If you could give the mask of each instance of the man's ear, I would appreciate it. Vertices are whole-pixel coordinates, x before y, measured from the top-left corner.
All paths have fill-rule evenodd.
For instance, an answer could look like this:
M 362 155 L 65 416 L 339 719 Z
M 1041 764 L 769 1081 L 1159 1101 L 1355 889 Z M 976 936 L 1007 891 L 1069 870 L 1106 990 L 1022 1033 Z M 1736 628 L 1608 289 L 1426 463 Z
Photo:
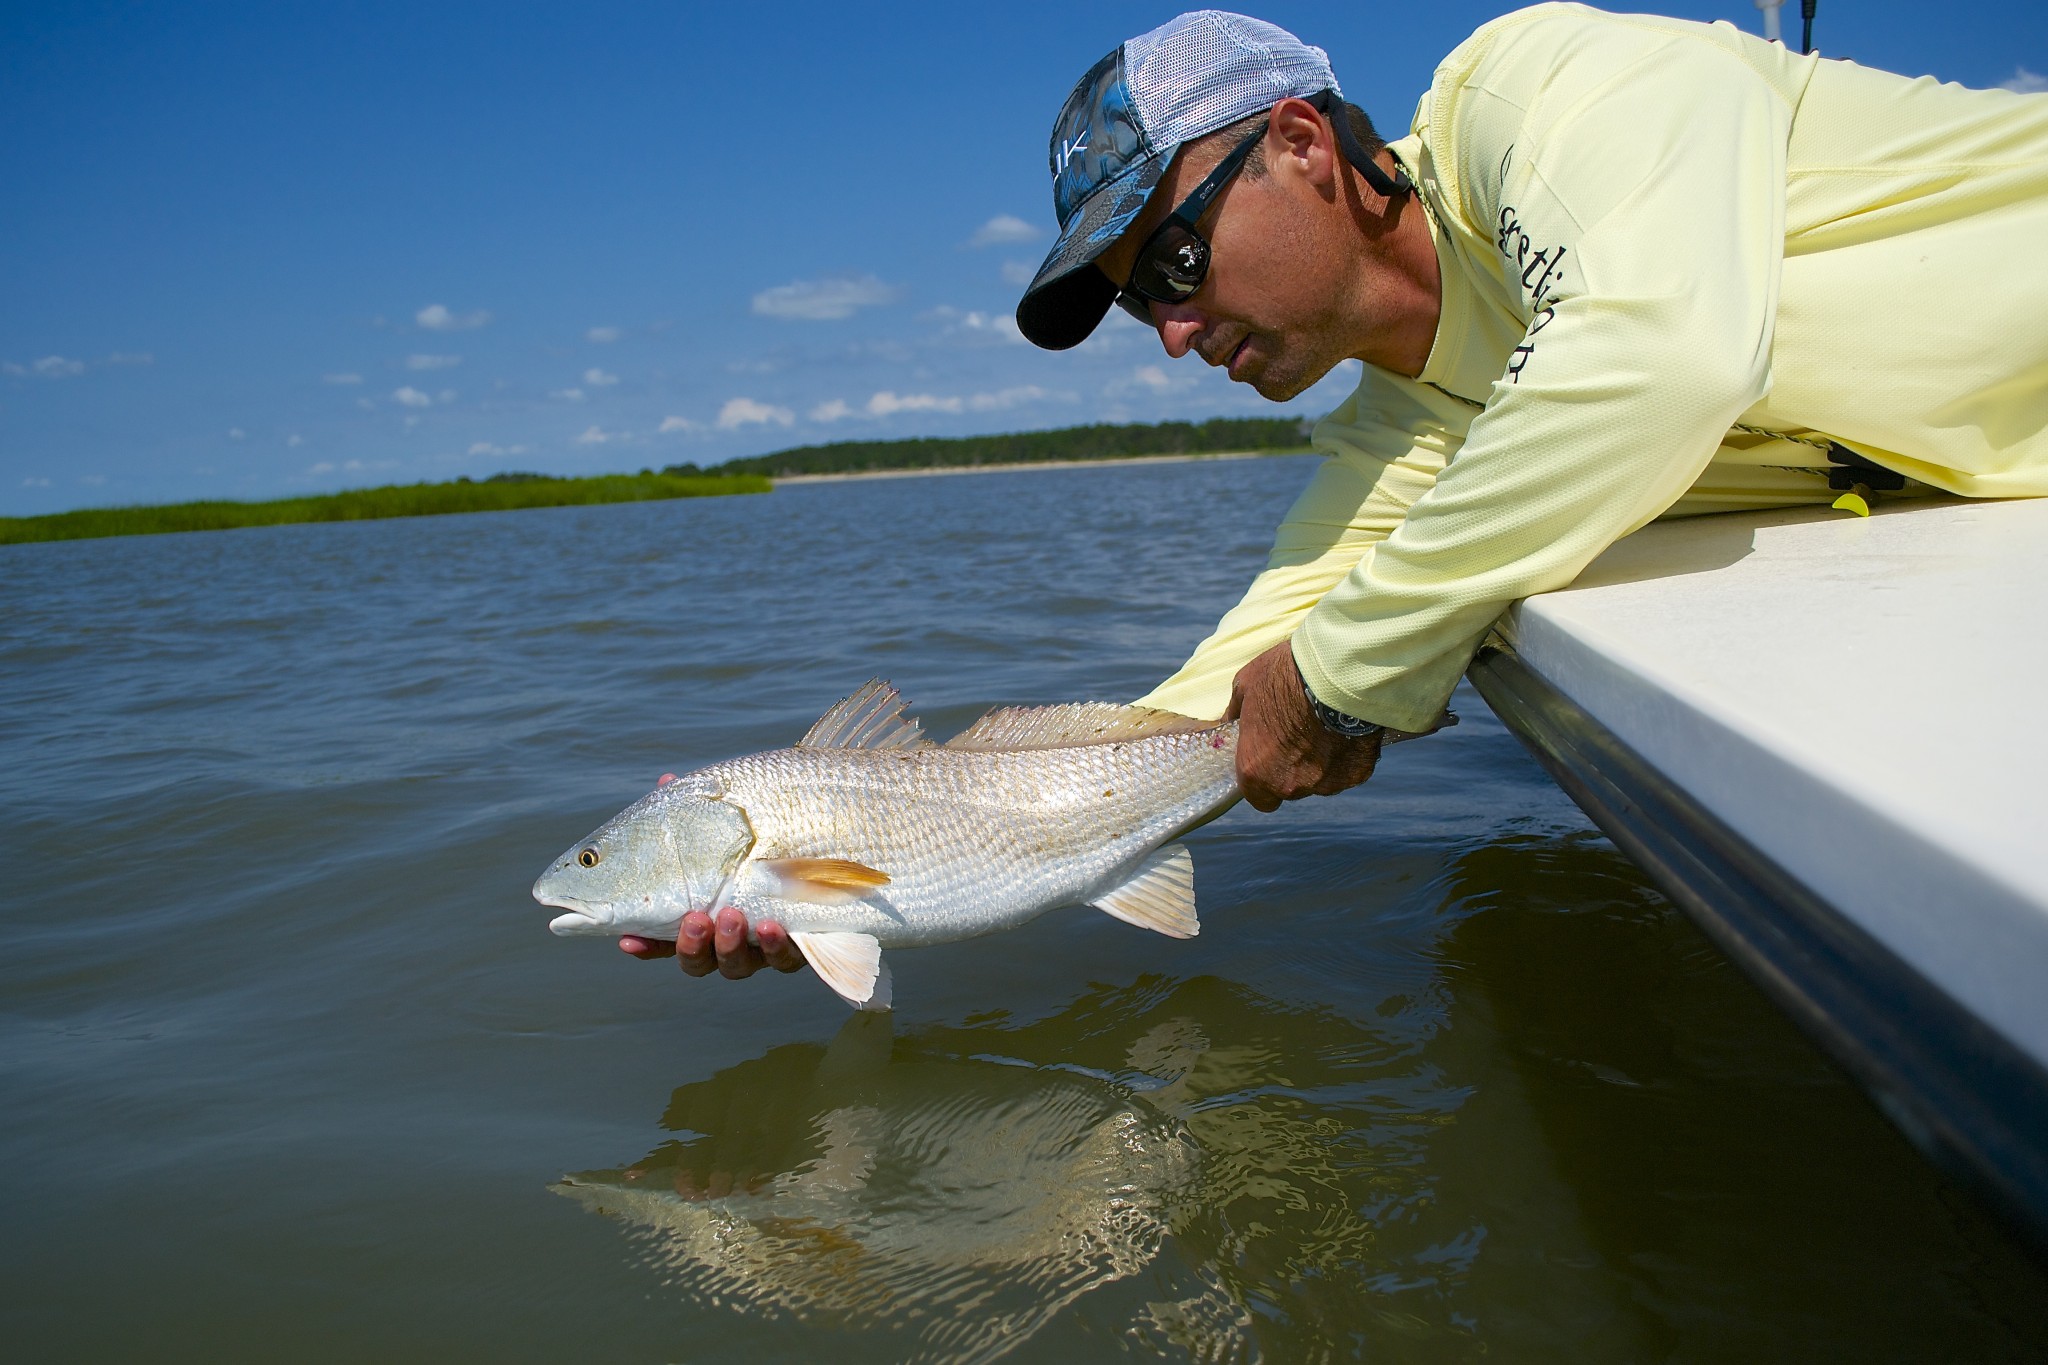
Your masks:
M 1335 162 L 1338 152 L 1332 129 L 1309 101 L 1298 97 L 1280 100 L 1274 107 L 1269 120 L 1264 150 L 1269 172 L 1284 165 L 1320 191 L 1334 191 L 1337 173 Z

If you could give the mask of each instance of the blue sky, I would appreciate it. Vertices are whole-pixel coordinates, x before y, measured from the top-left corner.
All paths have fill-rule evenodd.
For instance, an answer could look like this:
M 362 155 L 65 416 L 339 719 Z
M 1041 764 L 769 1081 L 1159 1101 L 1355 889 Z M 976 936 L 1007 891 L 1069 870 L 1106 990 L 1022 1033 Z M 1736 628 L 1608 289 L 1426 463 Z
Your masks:
M 727 459 L 802 443 L 1280 411 L 1192 360 L 1168 362 L 1150 334 L 1116 315 L 1087 346 L 1056 356 L 1023 345 L 1009 321 L 1019 286 L 1052 237 L 1044 142 L 1060 99 L 1094 58 L 1177 11 L 1161 4 L 891 5 L 17 4 L 0 27 L 0 514 L 203 497 L 256 497 L 517 469 L 580 473 Z M 2047 85 L 2048 5 L 2032 0 L 1949 6 L 1822 0 L 1817 43 L 1827 54 L 1972 85 Z M 1253 9 L 1327 49 L 1348 95 L 1398 133 L 1441 55 L 1506 4 L 1314 5 L 1290 1 Z M 1664 12 L 1760 28 L 1751 0 L 1678 3 Z M 1349 366 L 1283 411 L 1322 410 L 1342 396 Z

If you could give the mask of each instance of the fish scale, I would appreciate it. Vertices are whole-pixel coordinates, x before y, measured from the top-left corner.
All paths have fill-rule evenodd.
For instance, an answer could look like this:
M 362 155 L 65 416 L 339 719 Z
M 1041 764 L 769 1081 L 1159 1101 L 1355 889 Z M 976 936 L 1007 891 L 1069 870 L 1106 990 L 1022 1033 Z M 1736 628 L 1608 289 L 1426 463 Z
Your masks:
M 796 746 L 715 763 L 651 792 L 559 858 L 534 886 L 537 901 L 568 911 L 549 926 L 560 934 L 636 934 L 673 939 L 684 913 L 738 907 L 751 923 L 777 919 L 822 978 L 858 1008 L 886 1008 L 889 987 L 880 949 L 946 942 L 1011 928 L 1061 904 L 1093 903 L 1116 917 L 1180 938 L 1196 933 L 1190 855 L 1171 841 L 1235 803 L 1235 725 L 1101 703 L 997 710 L 943 746 L 927 741 L 893 689 L 878 680 L 829 710 Z
M 780 750 L 715 765 L 702 771 L 747 811 L 755 832 L 757 858 L 843 857 L 889 872 L 889 885 L 851 905 L 819 905 L 779 896 L 769 877 L 743 871 L 730 901 L 753 919 L 772 918 L 795 930 L 872 932 L 887 946 L 923 945 L 1008 928 L 1052 906 L 1086 900 L 1086 893 L 1185 829 L 1234 788 L 1232 742 L 1217 746 L 1207 731 L 1122 742 L 997 754 L 953 751 Z

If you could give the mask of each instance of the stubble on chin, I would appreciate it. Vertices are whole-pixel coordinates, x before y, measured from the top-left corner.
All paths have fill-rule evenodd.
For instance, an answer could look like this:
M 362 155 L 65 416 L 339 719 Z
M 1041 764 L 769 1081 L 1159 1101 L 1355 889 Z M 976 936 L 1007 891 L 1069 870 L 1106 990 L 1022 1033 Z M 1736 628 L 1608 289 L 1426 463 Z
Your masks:
M 1323 379 L 1335 368 L 1335 363 L 1325 364 L 1309 372 L 1283 363 L 1269 363 L 1246 381 L 1263 398 L 1276 403 L 1291 401 Z

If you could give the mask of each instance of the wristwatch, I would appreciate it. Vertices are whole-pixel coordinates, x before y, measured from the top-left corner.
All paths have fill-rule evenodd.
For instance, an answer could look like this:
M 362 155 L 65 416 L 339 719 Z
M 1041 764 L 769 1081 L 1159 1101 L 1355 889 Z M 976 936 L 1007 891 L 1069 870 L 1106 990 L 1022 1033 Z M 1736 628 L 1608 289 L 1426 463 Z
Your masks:
M 1315 716 L 1327 731 L 1348 738 L 1356 739 L 1365 738 L 1380 733 L 1384 727 L 1378 723 L 1357 719 L 1336 710 L 1321 702 L 1303 681 L 1303 695 Z

